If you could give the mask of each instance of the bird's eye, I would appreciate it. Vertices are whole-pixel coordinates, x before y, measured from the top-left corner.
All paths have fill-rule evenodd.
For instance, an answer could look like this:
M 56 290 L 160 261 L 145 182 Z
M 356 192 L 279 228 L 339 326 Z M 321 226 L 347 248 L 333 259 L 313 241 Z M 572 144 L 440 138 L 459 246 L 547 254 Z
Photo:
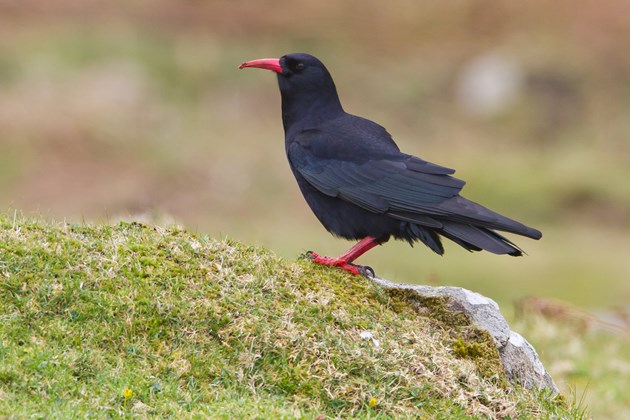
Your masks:
M 304 63 L 300 62 L 298 62 L 294 67 L 296 71 L 300 71 L 304 70 L 305 66 Z

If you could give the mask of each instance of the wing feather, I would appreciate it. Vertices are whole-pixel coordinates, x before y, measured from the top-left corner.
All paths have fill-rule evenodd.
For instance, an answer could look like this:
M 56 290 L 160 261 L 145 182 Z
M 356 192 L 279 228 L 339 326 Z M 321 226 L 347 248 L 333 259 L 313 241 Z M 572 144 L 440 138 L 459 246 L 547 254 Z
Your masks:
M 397 156 L 388 156 L 359 163 L 332 159 L 305 160 L 305 164 L 296 167 L 297 171 L 312 185 L 324 194 L 344 199 L 371 211 L 382 213 L 389 212 L 395 217 L 396 212 L 424 213 L 426 209 L 457 195 L 465 183 L 446 174 L 435 174 L 420 172 L 416 162 L 413 171 L 407 166 L 408 156 L 401 154 Z

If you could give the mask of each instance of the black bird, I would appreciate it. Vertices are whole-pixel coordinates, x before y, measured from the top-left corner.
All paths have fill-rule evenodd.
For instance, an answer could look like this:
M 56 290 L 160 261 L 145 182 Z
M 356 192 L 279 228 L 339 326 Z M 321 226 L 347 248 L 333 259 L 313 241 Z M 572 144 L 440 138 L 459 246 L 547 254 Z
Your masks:
M 374 275 L 370 268 L 352 264 L 354 260 L 377 245 L 383 244 L 392 237 L 405 240 L 412 244 L 416 241 L 421 241 L 440 256 L 444 251 L 440 236 L 450 239 L 470 251 L 484 250 L 497 254 L 522 255 L 523 251 L 508 239 L 495 231 L 503 231 L 538 239 L 542 236 L 541 232 L 492 211 L 459 195 L 465 182 L 452 176 L 455 171 L 401 152 L 389 133 L 381 126 L 367 119 L 346 113 L 342 107 L 332 77 L 322 62 L 315 57 L 304 53 L 292 53 L 279 58 L 251 60 L 240 65 L 239 69 L 251 67 L 276 71 L 280 89 L 286 153 L 292 170 L 301 191 L 315 215 L 327 230 L 336 236 L 360 241 L 348 251 L 337 258 L 324 257 L 314 253 L 309 254 L 314 262 L 330 266 L 337 266 L 355 274 Z

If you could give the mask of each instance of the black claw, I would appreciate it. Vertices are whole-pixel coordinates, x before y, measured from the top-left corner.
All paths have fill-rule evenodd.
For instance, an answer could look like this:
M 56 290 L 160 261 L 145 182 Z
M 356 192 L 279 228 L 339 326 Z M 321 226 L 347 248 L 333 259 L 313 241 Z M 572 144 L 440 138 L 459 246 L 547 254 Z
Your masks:
M 314 259 L 315 257 L 313 256 L 314 252 L 314 251 L 309 250 L 302 254 L 301 254 L 299 258 L 302 259 Z
M 374 271 L 371 267 L 367 266 L 358 266 L 359 270 L 363 276 L 371 278 L 373 278 L 376 276 Z

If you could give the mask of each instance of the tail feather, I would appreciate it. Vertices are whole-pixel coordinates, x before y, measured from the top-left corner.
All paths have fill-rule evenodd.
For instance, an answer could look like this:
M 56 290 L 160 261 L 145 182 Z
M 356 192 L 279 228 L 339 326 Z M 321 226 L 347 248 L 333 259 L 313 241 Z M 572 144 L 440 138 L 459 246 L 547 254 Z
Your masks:
M 497 254 L 506 254 L 514 256 L 521 256 L 525 252 L 511 241 L 495 231 L 503 231 L 537 239 L 542 238 L 542 232 L 506 217 L 460 196 L 457 196 L 446 200 L 436 206 L 425 209 L 425 213 L 419 213 L 396 211 L 389 215 L 401 221 L 404 227 L 399 237 L 408 240 L 411 244 L 415 241 L 421 241 L 441 256 L 445 252 L 441 242 L 440 235 L 451 240 L 470 251 L 479 251 L 484 250 Z
M 493 211 L 487 208 L 460 196 L 456 196 L 443 202 L 439 206 L 439 210 L 444 213 L 440 214 L 440 220 L 445 220 L 471 225 L 513 233 L 535 239 L 541 239 L 542 233 L 536 229 L 527 226 L 523 224 Z
M 478 251 L 485 250 L 497 254 L 506 254 L 514 256 L 521 256 L 524 252 L 511 241 L 505 237 L 494 231 L 483 227 L 454 222 L 445 222 L 440 230 L 426 227 L 412 223 L 407 223 L 403 238 L 413 245 L 414 241 L 419 241 L 423 243 L 439 255 L 444 255 L 444 248 L 440 236 L 442 236 L 456 243 L 469 251 Z
M 445 236 L 463 246 L 468 250 L 475 251 L 482 249 L 497 254 L 506 254 L 514 256 L 520 256 L 524 252 L 508 239 L 492 230 L 482 227 L 458 223 L 446 223 L 443 228 L 441 233 Z
M 410 223 L 412 224 L 408 224 L 408 228 L 409 234 L 407 240 L 412 245 L 415 240 L 419 240 L 422 242 L 435 252 L 440 255 L 444 255 L 444 249 L 441 240 L 439 236 L 434 230 L 426 228 L 416 224 Z

